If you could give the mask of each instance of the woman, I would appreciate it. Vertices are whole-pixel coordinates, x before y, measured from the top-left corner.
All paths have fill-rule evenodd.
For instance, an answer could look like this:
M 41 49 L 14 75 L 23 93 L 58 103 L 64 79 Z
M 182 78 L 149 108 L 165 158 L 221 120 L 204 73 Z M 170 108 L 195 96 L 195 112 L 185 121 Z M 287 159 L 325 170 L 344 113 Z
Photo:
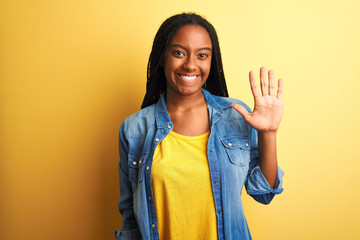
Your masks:
M 148 65 L 147 91 L 140 111 L 127 118 L 123 123 L 120 130 L 120 161 L 119 165 L 120 185 L 120 194 L 119 209 L 123 217 L 123 231 L 116 230 L 116 239 L 251 239 L 243 210 L 241 199 L 241 192 L 244 185 L 248 193 L 258 202 L 268 204 L 275 195 L 282 192 L 282 170 L 277 166 L 276 147 L 276 134 L 282 115 L 282 99 L 283 83 L 279 78 L 277 96 L 275 96 L 273 74 L 270 70 L 266 81 L 266 68 L 260 68 L 261 96 L 258 91 L 253 72 L 249 76 L 251 89 L 255 100 L 254 110 L 249 114 L 250 110 L 243 102 L 228 97 L 217 36 L 215 30 L 211 24 L 198 15 L 185 13 L 170 17 L 162 24 L 155 37 Z

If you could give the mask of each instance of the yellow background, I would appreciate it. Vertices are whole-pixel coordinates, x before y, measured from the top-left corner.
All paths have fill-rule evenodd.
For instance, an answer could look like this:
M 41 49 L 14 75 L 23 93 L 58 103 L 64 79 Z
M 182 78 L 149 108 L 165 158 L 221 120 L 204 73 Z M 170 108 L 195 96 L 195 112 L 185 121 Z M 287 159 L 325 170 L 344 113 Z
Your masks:
M 119 160 L 117 145 L 119 127 L 124 118 L 139 109 L 145 90 L 146 66 L 154 35 L 164 19 L 181 11 L 194 11 L 206 17 L 217 29 L 230 96 L 241 99 L 252 106 L 253 102 L 248 82 L 248 70 L 258 71 L 261 66 L 274 69 L 275 77 L 283 77 L 285 85 L 285 112 L 278 136 L 279 162 L 285 173 L 283 194 L 276 197 L 270 205 L 264 207 L 243 194 L 244 206 L 250 229 L 255 240 L 280 239 L 359 239 L 360 192 L 359 180 L 360 90 L 360 2 L 355 0 L 334 1 L 244 0 L 223 1 L 203 0 L 166 1 L 64 0 L 60 1 L 42 0 L 1 0 L 0 5 L 0 223 L 0 239 L 72 240 L 79 239 L 113 239 L 113 230 L 121 226 L 121 218 L 116 208 L 119 196 L 117 166 Z

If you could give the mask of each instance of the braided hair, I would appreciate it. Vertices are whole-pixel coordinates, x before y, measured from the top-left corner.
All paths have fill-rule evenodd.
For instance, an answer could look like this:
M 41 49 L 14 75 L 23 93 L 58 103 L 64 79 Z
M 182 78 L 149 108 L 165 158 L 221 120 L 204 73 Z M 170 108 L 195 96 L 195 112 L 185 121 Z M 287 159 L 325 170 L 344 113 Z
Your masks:
M 163 22 L 155 36 L 147 68 L 147 76 L 146 93 L 141 108 L 144 108 L 157 102 L 160 96 L 166 89 L 166 81 L 164 69 L 161 65 L 165 54 L 174 36 L 181 27 L 185 25 L 197 25 L 202 27 L 207 30 L 211 39 L 213 50 L 209 76 L 206 82 L 202 87 L 214 95 L 228 97 L 228 93 L 225 80 L 223 69 L 220 49 L 217 35 L 213 26 L 204 18 L 194 13 L 183 13 L 181 14 L 175 15 L 167 19 Z

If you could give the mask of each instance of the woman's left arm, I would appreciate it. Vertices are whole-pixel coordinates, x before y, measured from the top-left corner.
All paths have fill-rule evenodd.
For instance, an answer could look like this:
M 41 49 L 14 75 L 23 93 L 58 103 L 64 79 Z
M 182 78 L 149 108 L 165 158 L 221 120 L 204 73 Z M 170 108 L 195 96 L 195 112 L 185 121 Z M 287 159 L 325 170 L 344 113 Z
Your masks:
M 278 169 L 276 149 L 276 134 L 281 121 L 283 110 L 283 83 L 282 79 L 278 79 L 278 86 L 277 95 L 275 96 L 274 78 L 272 70 L 268 70 L 268 81 L 266 81 L 266 69 L 263 67 L 260 68 L 260 78 L 261 96 L 260 94 L 255 81 L 254 73 L 250 71 L 249 76 L 250 84 L 255 103 L 252 113 L 250 113 L 242 106 L 234 103 L 233 108 L 239 112 L 243 116 L 245 121 L 251 126 L 258 131 L 258 140 L 259 164 L 262 172 L 272 189 L 275 185 Z

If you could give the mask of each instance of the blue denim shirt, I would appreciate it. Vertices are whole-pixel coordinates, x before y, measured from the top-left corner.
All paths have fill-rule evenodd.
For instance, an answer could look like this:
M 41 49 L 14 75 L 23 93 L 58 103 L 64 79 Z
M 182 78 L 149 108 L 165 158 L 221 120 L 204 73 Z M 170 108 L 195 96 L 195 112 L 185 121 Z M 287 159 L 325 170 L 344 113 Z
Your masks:
M 232 108 L 232 104 L 237 103 L 245 107 L 250 111 L 249 107 L 239 100 L 215 96 L 203 89 L 208 111 L 211 129 L 207 149 L 207 154 L 210 172 L 211 183 L 216 212 L 218 235 L 218 240 L 227 239 L 252 239 L 249 230 L 244 214 L 241 197 L 241 193 L 244 185 L 248 194 L 260 203 L 268 204 L 275 195 L 283 192 L 282 183 L 283 171 L 278 167 L 277 180 L 274 188 L 270 187 L 260 169 L 258 161 L 257 131 L 245 122 L 241 114 Z M 123 230 L 115 230 L 117 240 L 144 239 L 159 239 L 156 212 L 151 182 L 152 163 L 155 149 L 173 128 L 173 124 L 167 111 L 163 94 L 157 103 L 143 109 L 127 118 L 121 126 L 119 142 L 120 160 L 119 166 L 120 186 L 120 193 L 119 210 L 123 217 Z

